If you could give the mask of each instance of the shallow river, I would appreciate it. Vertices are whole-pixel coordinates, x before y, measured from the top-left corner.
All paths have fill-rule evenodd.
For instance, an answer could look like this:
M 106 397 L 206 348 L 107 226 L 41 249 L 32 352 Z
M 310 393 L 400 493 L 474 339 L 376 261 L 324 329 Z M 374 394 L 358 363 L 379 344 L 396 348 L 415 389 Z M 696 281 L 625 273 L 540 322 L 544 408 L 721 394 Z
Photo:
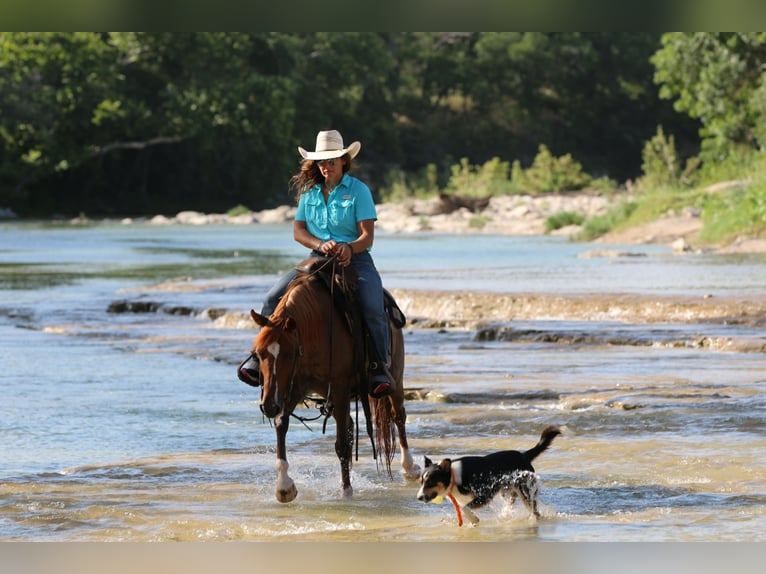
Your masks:
M 258 393 L 235 379 L 235 366 L 247 353 L 255 330 L 239 317 L 256 308 L 278 272 L 305 255 L 292 241 L 289 226 L 208 227 L 103 225 L 84 227 L 2 224 L 0 236 L 0 540 L 9 541 L 460 541 L 766 541 L 766 355 L 683 343 L 706 337 L 738 337 L 765 342 L 762 321 L 630 324 L 591 319 L 510 321 L 503 327 L 528 336 L 485 339 L 471 329 L 428 329 L 409 326 L 405 330 L 408 431 L 415 460 L 533 447 L 545 425 L 560 424 L 564 432 L 534 464 L 542 482 L 543 519 L 535 522 L 519 503 L 511 508 L 501 497 L 479 513 L 479 526 L 458 528 L 451 504 L 423 504 L 415 499 L 418 484 L 379 472 L 364 436 L 352 472 L 353 499 L 341 499 L 332 421 L 323 435 L 321 422 L 290 425 L 288 455 L 299 493 L 294 503 L 280 504 L 275 497 L 275 432 L 257 408 Z M 379 236 L 373 253 L 386 285 L 392 288 L 538 293 L 619 294 L 764 298 L 766 260 L 762 256 L 674 255 L 661 246 L 598 246 L 633 252 L 622 258 L 580 258 L 593 247 L 551 237 Z

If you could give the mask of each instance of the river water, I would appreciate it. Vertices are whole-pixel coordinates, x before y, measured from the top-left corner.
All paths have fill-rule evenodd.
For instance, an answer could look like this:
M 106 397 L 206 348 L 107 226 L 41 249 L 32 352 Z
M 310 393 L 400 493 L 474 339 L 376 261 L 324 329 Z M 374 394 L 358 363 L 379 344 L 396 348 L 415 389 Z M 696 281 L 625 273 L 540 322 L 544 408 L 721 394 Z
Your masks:
M 342 499 L 332 421 L 323 435 L 321 422 L 291 424 L 287 451 L 299 498 L 285 506 L 275 500 L 275 431 L 259 412 L 257 391 L 236 380 L 235 366 L 247 354 L 254 331 L 245 314 L 259 304 L 278 273 L 306 254 L 292 239 L 289 225 L 213 226 L 196 227 L 104 224 L 83 226 L 5 223 L 0 232 L 0 541 L 390 541 L 413 542 L 494 541 L 751 541 L 766 541 L 766 354 L 683 344 L 706 337 L 736 337 L 765 342 L 763 320 L 625 323 L 591 319 L 513 321 L 502 327 L 536 336 L 482 338 L 472 329 L 429 329 L 410 326 L 405 329 L 408 430 L 415 460 L 533 447 L 545 425 L 560 424 L 564 432 L 534 464 L 542 482 L 543 519 L 534 521 L 519 503 L 510 508 L 501 497 L 479 513 L 479 526 L 458 528 L 451 504 L 423 504 L 415 499 L 418 484 L 379 472 L 364 436 L 352 471 L 353 499 Z M 594 247 L 554 237 L 379 235 L 373 253 L 387 287 L 420 290 L 588 294 L 764 299 L 766 260 L 763 256 L 692 254 L 677 256 L 662 246 L 598 246 L 631 252 L 627 258 L 581 258 Z

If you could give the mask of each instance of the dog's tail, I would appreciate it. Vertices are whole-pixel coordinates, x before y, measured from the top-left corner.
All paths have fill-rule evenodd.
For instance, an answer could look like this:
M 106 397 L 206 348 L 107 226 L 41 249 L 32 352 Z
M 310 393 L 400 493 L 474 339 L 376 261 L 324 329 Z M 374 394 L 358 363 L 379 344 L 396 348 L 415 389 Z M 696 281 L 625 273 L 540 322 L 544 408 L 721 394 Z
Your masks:
M 558 426 L 554 425 L 550 425 L 543 430 L 539 442 L 532 448 L 524 452 L 524 457 L 530 462 L 547 449 L 550 445 L 556 436 L 562 434 Z

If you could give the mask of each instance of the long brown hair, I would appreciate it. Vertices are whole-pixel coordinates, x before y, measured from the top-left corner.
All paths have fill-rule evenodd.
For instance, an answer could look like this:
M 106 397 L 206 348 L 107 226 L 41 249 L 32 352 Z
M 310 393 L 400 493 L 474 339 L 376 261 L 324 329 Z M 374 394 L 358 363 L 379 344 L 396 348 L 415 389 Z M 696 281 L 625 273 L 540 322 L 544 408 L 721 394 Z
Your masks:
M 324 178 L 321 173 L 317 164 L 317 160 L 303 159 L 301 165 L 299 172 L 292 176 L 289 181 L 289 189 L 296 191 L 296 203 L 302 194 L 316 185 L 324 183 Z M 338 158 L 345 160 L 343 166 L 343 174 L 348 173 L 352 167 L 352 158 L 348 153 Z

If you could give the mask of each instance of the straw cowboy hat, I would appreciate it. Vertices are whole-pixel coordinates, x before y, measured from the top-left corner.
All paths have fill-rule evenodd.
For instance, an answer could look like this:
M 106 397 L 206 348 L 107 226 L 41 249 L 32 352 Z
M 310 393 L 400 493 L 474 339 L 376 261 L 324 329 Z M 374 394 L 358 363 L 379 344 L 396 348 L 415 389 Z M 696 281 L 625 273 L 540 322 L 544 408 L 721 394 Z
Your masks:
M 348 147 L 344 147 L 342 135 L 336 130 L 330 130 L 328 131 L 320 131 L 317 135 L 316 140 L 315 151 L 308 151 L 302 147 L 298 146 L 298 150 L 303 159 L 318 160 L 337 158 L 341 157 L 347 153 L 353 158 L 359 153 L 362 144 L 358 141 L 352 142 Z

